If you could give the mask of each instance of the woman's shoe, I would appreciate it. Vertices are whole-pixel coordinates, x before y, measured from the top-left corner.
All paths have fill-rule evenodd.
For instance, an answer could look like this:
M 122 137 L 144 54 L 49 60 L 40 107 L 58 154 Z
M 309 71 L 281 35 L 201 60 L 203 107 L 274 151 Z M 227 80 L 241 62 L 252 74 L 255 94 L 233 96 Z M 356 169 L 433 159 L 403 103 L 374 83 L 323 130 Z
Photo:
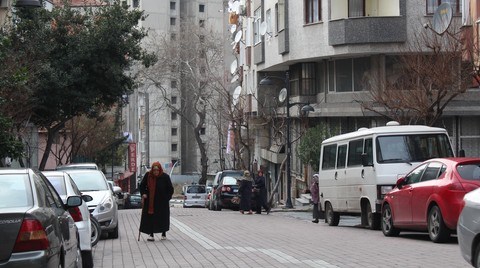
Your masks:
M 315 223 L 319 223 L 319 221 L 320 220 L 316 219 L 311 222 Z
M 166 240 L 167 239 L 166 236 L 162 236 L 161 239 L 162 240 Z
M 239 211 L 241 212 L 239 213 L 244 214 L 244 211 L 242 210 Z
M 254 213 L 250 210 L 247 214 L 252 214 Z
M 147 238 L 147 241 L 155 241 L 154 237 L 155 236 L 151 235 Z

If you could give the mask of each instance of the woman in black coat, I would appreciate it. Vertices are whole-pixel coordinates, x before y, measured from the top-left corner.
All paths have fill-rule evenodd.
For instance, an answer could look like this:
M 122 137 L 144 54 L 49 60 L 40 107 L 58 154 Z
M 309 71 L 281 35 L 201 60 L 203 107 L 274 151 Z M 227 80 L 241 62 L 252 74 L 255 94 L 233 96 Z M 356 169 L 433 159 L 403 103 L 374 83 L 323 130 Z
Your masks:
M 166 239 L 166 233 L 169 229 L 170 223 L 170 206 L 169 202 L 173 195 L 174 189 L 168 174 L 164 173 L 160 163 L 158 162 L 154 162 L 150 171 L 146 173 L 139 187 L 142 198 L 143 205 L 140 226 L 140 231 L 149 235 L 148 241 L 154 241 L 154 233 L 162 233 L 162 240 Z
M 241 196 L 239 207 L 240 205 L 240 213 L 244 214 L 244 211 L 248 211 L 248 214 L 252 214 L 251 206 L 252 192 L 252 187 L 253 181 L 249 171 L 247 169 L 245 172 L 244 170 L 244 175 L 239 185 L 239 192 L 240 198 Z

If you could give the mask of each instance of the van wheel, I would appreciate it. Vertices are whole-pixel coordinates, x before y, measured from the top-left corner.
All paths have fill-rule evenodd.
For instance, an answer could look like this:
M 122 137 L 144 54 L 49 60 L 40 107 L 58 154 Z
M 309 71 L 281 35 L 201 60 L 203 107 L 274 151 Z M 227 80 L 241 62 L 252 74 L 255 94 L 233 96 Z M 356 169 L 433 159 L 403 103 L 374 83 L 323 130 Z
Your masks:
M 430 210 L 428 214 L 428 232 L 431 240 L 436 243 L 441 243 L 446 241 L 450 236 L 450 231 L 446 226 L 443 220 L 443 217 L 441 212 L 438 206 L 433 206 Z
M 115 239 L 119 237 L 119 227 L 117 222 L 117 225 L 112 232 L 111 231 L 108 235 L 109 238 Z
M 366 206 L 366 212 L 368 227 L 372 230 L 379 230 L 380 228 L 381 223 L 380 220 L 380 214 L 378 213 L 372 213 L 370 203 L 367 203 Z
M 388 237 L 389 236 L 397 236 L 400 232 L 400 230 L 394 227 L 393 222 L 393 217 L 391 209 L 389 205 L 390 204 L 385 204 L 383 208 L 382 215 L 382 219 L 381 226 L 383 234 Z
M 90 250 L 86 250 L 81 252 L 82 256 L 82 262 L 83 268 L 90 268 L 94 267 L 92 251 Z
M 218 198 L 215 202 L 215 210 L 217 211 L 221 211 L 222 209 L 221 205 L 219 203 Z
M 329 226 L 338 226 L 340 218 L 339 213 L 333 211 L 333 209 L 330 203 L 329 202 L 327 203 L 326 204 L 325 212 L 326 216 L 326 221 Z

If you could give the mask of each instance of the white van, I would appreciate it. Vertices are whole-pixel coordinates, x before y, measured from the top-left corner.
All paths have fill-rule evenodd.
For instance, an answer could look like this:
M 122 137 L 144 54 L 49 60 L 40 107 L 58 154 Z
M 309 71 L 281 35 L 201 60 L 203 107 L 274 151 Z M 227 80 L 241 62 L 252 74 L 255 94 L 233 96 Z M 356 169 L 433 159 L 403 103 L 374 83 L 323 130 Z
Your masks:
M 401 126 L 396 122 L 389 122 L 386 126 L 371 128 L 362 128 L 357 131 L 340 135 L 322 141 L 319 169 L 319 186 L 320 202 L 322 209 L 325 213 L 325 221 L 331 226 L 339 225 L 340 215 L 361 215 L 361 224 L 375 230 L 380 228 L 381 205 L 385 194 L 392 190 L 397 180 L 425 160 L 438 157 L 453 157 L 454 155 L 446 129 L 417 125 L 407 125 Z

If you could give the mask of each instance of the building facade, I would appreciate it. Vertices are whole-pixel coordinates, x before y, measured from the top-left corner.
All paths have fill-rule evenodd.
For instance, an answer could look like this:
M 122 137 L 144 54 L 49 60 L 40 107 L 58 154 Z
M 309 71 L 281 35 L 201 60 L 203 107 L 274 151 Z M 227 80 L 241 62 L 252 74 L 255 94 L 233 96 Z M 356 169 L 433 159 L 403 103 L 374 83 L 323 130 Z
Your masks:
M 386 79 L 395 74 L 395 67 L 391 59 L 405 52 L 416 39 L 418 32 L 431 30 L 435 10 L 443 2 L 450 2 L 453 14 L 451 26 L 459 29 L 466 4 L 460 0 L 445 1 L 367 0 L 305 0 L 299 1 L 277 0 L 254 0 L 242 2 L 246 9 L 241 26 L 245 45 L 241 54 L 244 59 L 242 92 L 255 100 L 249 108 L 251 114 L 256 114 L 259 120 L 275 111 L 274 118 L 285 118 L 286 108 L 276 102 L 274 107 L 268 105 L 279 95 L 282 88 L 289 89 L 289 99 L 290 107 L 292 154 L 291 164 L 293 181 L 292 188 L 293 197 L 298 196 L 315 171 L 307 168 L 295 155 L 296 147 L 305 129 L 320 124 L 325 124 L 332 130 L 342 133 L 354 131 L 362 127 L 384 126 L 388 119 L 363 108 L 361 102 L 371 100 L 370 89 L 361 82 L 373 70 Z M 480 130 L 477 126 L 480 118 L 479 89 L 473 86 L 450 102 L 436 124 L 448 130 L 455 153 L 464 150 L 467 156 L 480 156 Z M 276 125 L 281 119 L 264 125 L 258 123 L 255 131 L 255 144 L 254 157 L 266 170 L 272 184 L 282 173 L 280 166 L 285 157 L 285 138 L 279 137 Z M 478 1 L 471 1 L 469 10 L 474 28 L 478 28 Z M 274 85 L 260 86 L 259 81 L 265 77 L 278 78 Z M 302 104 L 309 104 L 315 109 L 306 115 L 301 113 Z M 284 199 L 285 185 L 280 186 L 280 199 Z

